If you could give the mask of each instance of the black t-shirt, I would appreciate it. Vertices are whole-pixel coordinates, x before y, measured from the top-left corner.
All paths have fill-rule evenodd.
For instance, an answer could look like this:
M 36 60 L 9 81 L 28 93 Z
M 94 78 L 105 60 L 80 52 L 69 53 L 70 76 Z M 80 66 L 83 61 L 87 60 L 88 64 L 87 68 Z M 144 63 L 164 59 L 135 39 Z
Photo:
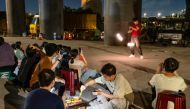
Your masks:
M 37 89 L 32 91 L 28 94 L 28 95 L 25 102 L 25 106 L 24 109 L 64 109 L 64 105 L 61 99 L 61 98 L 54 94 L 46 90 L 42 89 Z

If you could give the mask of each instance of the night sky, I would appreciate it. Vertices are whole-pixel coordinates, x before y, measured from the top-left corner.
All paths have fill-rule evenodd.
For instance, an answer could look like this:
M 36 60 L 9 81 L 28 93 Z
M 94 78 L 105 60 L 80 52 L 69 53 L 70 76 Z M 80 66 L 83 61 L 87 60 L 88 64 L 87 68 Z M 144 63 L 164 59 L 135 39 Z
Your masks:
M 171 15 L 171 13 L 181 11 L 179 10 L 185 9 L 185 0 L 143 0 L 143 4 L 142 9 L 143 7 L 143 12 L 141 13 L 145 13 L 146 12 L 148 16 L 156 16 L 158 12 L 161 12 L 163 16 L 164 15 Z M 25 0 L 26 4 L 26 12 L 38 13 L 36 12 L 38 12 L 38 7 L 37 0 Z M 64 0 L 64 4 L 67 6 L 74 8 L 79 8 L 80 6 L 80 0 Z M 0 0 L 0 11 L 5 10 L 5 0 Z

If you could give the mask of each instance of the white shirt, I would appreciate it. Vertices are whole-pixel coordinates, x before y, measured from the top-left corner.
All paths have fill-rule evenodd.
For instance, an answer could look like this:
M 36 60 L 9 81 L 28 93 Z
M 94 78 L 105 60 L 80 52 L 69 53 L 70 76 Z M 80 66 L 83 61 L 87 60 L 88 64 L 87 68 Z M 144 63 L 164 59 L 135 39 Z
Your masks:
M 186 88 L 187 87 L 185 83 L 183 78 L 179 76 L 168 77 L 163 74 L 155 74 L 152 78 L 149 83 L 153 86 L 155 86 L 156 90 L 156 99 L 155 98 L 152 104 L 155 109 L 156 104 L 156 100 L 158 95 L 158 93 L 164 91 L 164 90 L 168 90 L 178 92 L 179 90 L 184 91 Z M 170 102 L 169 101 L 168 108 L 169 109 L 174 109 L 173 104 Z
M 82 61 L 78 59 L 74 59 L 74 63 L 71 64 L 71 62 L 69 62 L 69 68 L 76 69 L 78 70 L 79 78 L 80 78 L 83 72 L 84 71 L 82 71 L 85 66 L 85 63 Z
M 119 74 L 117 74 L 115 80 L 113 81 L 106 81 L 103 76 L 99 77 L 100 78 L 95 79 L 96 83 L 105 84 L 108 88 L 113 94 L 113 95 L 117 96 L 121 98 L 124 98 L 124 96 L 133 92 L 131 87 L 129 83 L 124 77 L 123 75 Z

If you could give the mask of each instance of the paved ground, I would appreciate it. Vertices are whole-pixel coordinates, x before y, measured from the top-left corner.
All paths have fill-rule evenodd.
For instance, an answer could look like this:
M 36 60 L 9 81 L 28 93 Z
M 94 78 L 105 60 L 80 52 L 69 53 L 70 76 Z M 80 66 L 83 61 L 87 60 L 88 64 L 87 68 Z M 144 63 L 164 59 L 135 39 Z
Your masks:
M 145 109 L 150 109 L 149 106 L 150 105 L 151 93 L 150 87 L 147 84 L 150 79 L 154 73 L 157 66 L 161 61 L 162 63 L 164 59 L 168 57 L 173 57 L 177 58 L 180 62 L 180 67 L 178 71 L 179 75 L 186 79 L 185 80 L 188 85 L 188 87 L 186 91 L 185 91 L 187 102 L 187 109 L 190 109 L 190 76 L 189 72 L 190 68 L 189 69 L 190 61 L 190 49 L 189 47 L 185 48 L 179 47 L 164 47 L 147 44 L 143 44 L 144 60 L 140 60 L 139 57 L 133 58 L 134 59 L 128 58 L 129 53 L 129 49 L 127 47 L 123 46 L 106 46 L 102 43 L 104 42 L 74 41 L 61 41 L 58 40 L 54 41 L 49 41 L 47 42 L 52 42 L 70 46 L 73 48 L 81 47 L 83 50 L 89 64 L 89 67 L 97 70 L 101 70 L 100 69 L 103 64 L 110 62 L 117 66 L 117 71 L 123 74 L 129 81 L 131 85 L 135 92 L 135 103 L 139 105 Z M 0 90 L 1 88 L 0 95 L 0 109 L 21 109 L 22 105 L 23 105 L 24 97 L 27 94 L 22 91 L 18 91 L 20 92 L 17 94 L 18 90 L 17 89 L 16 91 L 14 87 L 7 85 L 6 84 L 4 88 L 5 81 L 4 80 L 0 80 Z M 6 37 L 5 40 L 10 43 L 14 43 L 14 42 L 19 40 L 23 43 L 24 47 L 29 44 L 37 43 L 41 44 L 42 42 L 43 41 L 26 38 L 18 37 L 14 38 L 10 37 Z M 14 90 L 10 93 L 5 89 L 11 90 L 9 89 Z

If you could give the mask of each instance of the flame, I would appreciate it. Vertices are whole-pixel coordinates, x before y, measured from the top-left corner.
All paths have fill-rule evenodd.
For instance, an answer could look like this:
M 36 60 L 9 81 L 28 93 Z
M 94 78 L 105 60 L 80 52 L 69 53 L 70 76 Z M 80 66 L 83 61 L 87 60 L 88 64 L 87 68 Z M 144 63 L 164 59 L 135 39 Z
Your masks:
M 134 47 L 136 45 L 134 43 L 130 42 L 126 45 L 129 47 Z
M 116 36 L 119 41 L 123 41 L 123 38 L 120 33 L 117 33 Z

